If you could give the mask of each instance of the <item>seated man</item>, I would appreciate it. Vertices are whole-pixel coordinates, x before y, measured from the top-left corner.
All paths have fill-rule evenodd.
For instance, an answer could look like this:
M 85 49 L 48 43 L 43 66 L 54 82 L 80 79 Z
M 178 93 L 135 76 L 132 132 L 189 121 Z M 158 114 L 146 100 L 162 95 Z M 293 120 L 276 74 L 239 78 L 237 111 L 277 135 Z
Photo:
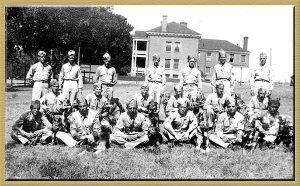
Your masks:
M 250 123 L 252 119 L 254 114 L 258 114 L 263 110 L 267 110 L 268 104 L 268 97 L 266 97 L 266 91 L 264 89 L 260 88 L 258 91 L 257 96 L 253 96 L 250 100 L 250 101 L 247 107 L 247 113 L 250 118 L 250 122 L 249 120 Z
M 216 126 L 215 132 L 216 133 L 209 135 L 209 139 L 218 145 L 224 148 L 226 148 L 231 144 L 238 144 L 240 145 L 242 141 L 243 132 L 244 128 L 244 117 L 243 115 L 236 111 L 236 107 L 235 100 L 231 99 L 229 102 L 228 108 L 227 112 L 222 113 L 218 118 Z
M 184 103 L 179 103 L 178 111 L 173 113 L 173 112 L 165 119 L 164 124 L 165 131 L 164 132 L 169 141 L 171 146 L 173 146 L 174 142 L 177 144 L 179 144 L 183 142 L 186 143 L 190 142 L 192 138 L 196 137 L 197 119 L 193 112 L 188 110 L 188 102 L 182 102 Z
M 137 94 L 136 94 L 131 98 L 137 102 L 138 109 L 137 107 L 138 112 L 142 113 L 146 116 L 147 116 L 148 110 L 147 111 L 147 106 L 151 100 L 152 99 L 149 95 L 149 86 L 147 84 L 143 84 L 141 87 L 141 92 Z
M 173 96 L 171 96 L 168 102 L 166 109 L 166 114 L 168 117 L 169 112 L 176 112 L 178 111 L 178 107 L 179 103 L 189 102 L 189 99 L 185 97 L 183 97 L 183 87 L 181 85 L 177 85 L 174 87 L 175 95 Z
M 124 145 L 126 149 L 130 149 L 134 148 L 139 145 L 147 143 L 149 141 L 148 136 L 148 128 L 149 124 L 144 115 L 138 112 L 137 110 L 138 108 L 136 100 L 130 100 L 128 104 L 127 105 L 127 112 L 122 113 L 118 120 L 113 132 L 110 136 L 112 142 L 120 145 Z
M 254 140 L 255 143 L 257 141 L 260 145 L 260 147 L 263 147 L 268 146 L 272 148 L 275 144 L 274 143 L 276 138 L 279 131 L 280 121 L 280 115 L 278 111 L 278 110 L 280 106 L 280 100 L 279 98 L 274 100 L 269 100 L 268 109 L 268 110 L 263 112 L 258 117 L 258 115 L 252 120 L 255 122 L 255 126 L 257 133 L 257 135 L 255 135 L 255 138 L 258 137 L 257 140 Z
M 203 107 L 206 111 L 206 115 L 208 124 L 208 126 L 214 128 L 215 126 L 215 121 L 217 121 L 217 116 L 225 111 L 226 103 L 226 99 L 227 101 L 231 99 L 232 99 L 230 95 L 224 93 L 224 86 L 222 83 L 218 83 L 216 86 L 216 92 L 208 95 Z
M 32 102 L 30 107 L 30 111 L 26 112 L 20 116 L 20 117 L 15 123 L 12 127 L 12 130 L 11 135 L 12 139 L 24 145 L 34 145 L 37 143 L 45 144 L 51 142 L 52 133 L 51 130 L 51 124 L 46 118 L 40 111 L 40 100 L 36 100 Z

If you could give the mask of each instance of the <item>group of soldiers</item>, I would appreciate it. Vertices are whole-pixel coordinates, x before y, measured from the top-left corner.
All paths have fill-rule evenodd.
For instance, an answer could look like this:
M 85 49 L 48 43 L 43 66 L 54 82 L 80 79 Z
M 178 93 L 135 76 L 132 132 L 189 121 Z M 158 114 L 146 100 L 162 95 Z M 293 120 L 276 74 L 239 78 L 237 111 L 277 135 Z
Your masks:
M 212 92 L 205 98 L 203 92 L 201 74 L 197 68 L 195 58 L 188 58 L 189 67 L 183 68 L 179 83 L 175 86 L 173 95 L 165 90 L 166 79 L 163 67 L 159 65 L 160 58 L 157 54 L 153 54 L 153 65 L 146 70 L 145 81 L 141 86 L 140 93 L 132 96 L 125 109 L 119 99 L 113 97 L 113 89 L 118 80 L 115 68 L 111 66 L 111 57 L 107 52 L 103 56 L 103 64 L 96 69 L 96 80 L 93 86 L 93 92 L 83 97 L 82 92 L 83 85 L 80 68 L 75 61 L 75 51 L 71 49 L 68 53 L 68 62 L 62 66 L 58 81 L 51 78 L 52 74 L 51 67 L 45 60 L 46 53 L 42 50 L 38 54 L 38 62 L 32 65 L 27 75 L 27 79 L 33 83 L 32 100 L 29 111 L 22 114 L 12 127 L 11 137 L 16 141 L 25 145 L 61 143 L 70 147 L 86 145 L 89 151 L 99 153 L 109 147 L 111 143 L 117 144 L 129 149 L 139 146 L 153 145 L 158 146 L 162 143 L 167 143 L 170 147 L 184 143 L 192 143 L 203 153 L 208 153 L 212 144 L 225 148 L 237 146 L 254 150 L 256 146 L 272 148 L 279 144 L 291 145 L 293 141 L 293 125 L 287 117 L 279 114 L 280 99 L 271 99 L 271 92 L 273 88 L 270 72 L 265 66 L 267 56 L 264 52 L 260 54 L 260 67 L 254 70 L 250 84 L 252 98 L 247 106 L 242 99 L 234 93 L 234 79 L 231 65 L 226 62 L 226 54 L 224 50 L 219 50 L 219 63 L 214 68 L 212 82 Z

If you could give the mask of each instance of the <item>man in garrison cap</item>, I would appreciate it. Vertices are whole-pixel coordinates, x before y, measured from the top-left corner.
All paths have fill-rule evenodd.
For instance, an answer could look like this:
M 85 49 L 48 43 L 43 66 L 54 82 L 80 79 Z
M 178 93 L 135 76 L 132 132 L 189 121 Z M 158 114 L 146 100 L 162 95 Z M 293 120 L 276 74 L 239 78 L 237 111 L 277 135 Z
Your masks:
M 250 82 L 251 92 L 251 96 L 256 95 L 257 95 L 259 89 L 262 88 L 266 90 L 267 92 L 267 96 L 271 95 L 271 94 L 273 87 L 273 81 L 271 72 L 270 68 L 266 66 L 267 56 L 267 54 L 262 52 L 261 54 L 260 52 L 260 63 L 258 67 L 254 68 L 254 69 L 251 75 Z
M 217 91 L 216 90 L 215 87 L 217 83 L 222 82 L 224 86 L 224 93 L 230 95 L 234 92 L 235 83 L 235 79 L 233 75 L 232 65 L 226 62 L 226 55 L 225 51 L 221 49 L 219 52 L 219 63 L 214 66 L 213 70 L 211 83 L 213 87 L 213 92 Z
M 103 56 L 103 60 L 104 64 L 99 66 L 96 70 L 96 79 L 95 83 L 98 83 L 99 87 L 100 85 L 102 89 L 102 95 L 108 99 L 109 101 L 112 96 L 113 98 L 113 87 L 117 82 L 117 74 L 115 68 L 111 66 L 111 56 L 107 53 L 106 52 Z
M 140 89 L 141 91 L 141 92 L 136 94 L 131 98 L 137 102 L 138 110 L 138 112 L 143 113 L 146 117 L 148 113 L 147 107 L 149 103 L 152 99 L 149 94 L 149 86 L 145 83 L 143 84 L 142 84 Z
M 82 94 L 83 83 L 81 71 L 80 66 L 76 64 L 75 57 L 75 52 L 74 50 L 70 50 L 69 52 L 68 50 L 68 63 L 64 64 L 61 69 L 61 71 L 59 75 L 59 86 L 61 90 L 62 88 L 62 93 L 64 97 L 64 99 L 69 100 L 70 104 L 73 105 L 73 104 L 77 98 L 77 93 Z
M 178 84 L 174 87 L 175 95 L 171 96 L 169 100 L 168 101 L 166 108 L 166 114 L 167 116 L 169 112 L 174 112 L 178 111 L 178 107 L 180 103 L 189 102 L 188 98 L 187 97 L 183 97 L 183 88 L 181 84 Z
M 153 63 L 153 66 L 148 67 L 147 71 L 146 69 L 145 79 L 145 83 L 148 84 L 149 88 L 149 93 L 150 97 L 152 97 L 154 101 L 160 104 L 160 100 L 164 91 L 165 86 L 166 82 L 165 72 L 164 71 L 164 67 L 159 65 L 160 59 L 159 55 L 158 54 L 154 54 L 152 59 Z
M 26 79 L 31 83 L 33 83 L 32 97 L 32 101 L 38 100 L 44 95 L 47 93 L 48 85 L 49 82 L 52 76 L 52 69 L 50 65 L 49 66 L 45 59 L 46 53 L 43 51 L 39 51 L 38 54 L 38 62 L 31 66 L 26 76 Z
M 137 106 L 137 101 L 132 99 L 127 104 L 127 111 L 122 113 L 119 118 L 113 132 L 110 136 L 112 143 L 114 143 L 125 146 L 125 148 L 130 149 L 134 148 L 139 145 L 146 144 L 149 140 L 147 133 L 148 135 L 149 120 L 147 120 L 145 116 L 137 111 L 138 105 Z

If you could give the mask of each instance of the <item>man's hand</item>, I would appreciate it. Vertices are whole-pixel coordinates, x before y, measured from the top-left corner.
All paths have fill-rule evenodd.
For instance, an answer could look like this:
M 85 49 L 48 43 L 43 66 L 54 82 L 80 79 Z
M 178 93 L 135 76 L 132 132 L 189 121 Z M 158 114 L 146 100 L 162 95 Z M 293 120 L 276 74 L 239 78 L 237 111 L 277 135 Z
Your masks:
M 36 135 L 34 133 L 30 132 L 31 133 L 27 133 L 27 138 L 34 138 Z
M 225 142 L 229 141 L 227 140 L 229 139 L 225 136 L 224 135 L 221 139 Z
M 190 133 L 187 132 L 183 133 L 181 140 L 182 141 L 187 141 L 189 138 L 189 134 Z
M 136 134 L 132 135 L 127 135 L 126 140 L 129 141 L 133 141 L 137 139 L 138 137 L 138 135 Z
M 39 131 L 35 131 L 34 134 L 33 132 L 34 136 L 39 136 L 43 134 L 43 131 L 41 130 L 37 130 Z

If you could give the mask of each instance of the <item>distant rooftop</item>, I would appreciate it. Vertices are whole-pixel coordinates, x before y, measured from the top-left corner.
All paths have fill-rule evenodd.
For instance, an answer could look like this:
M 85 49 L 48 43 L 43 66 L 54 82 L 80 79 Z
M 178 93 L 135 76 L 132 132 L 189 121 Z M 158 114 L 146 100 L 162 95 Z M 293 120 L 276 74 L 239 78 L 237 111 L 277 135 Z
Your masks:
M 215 50 L 219 50 L 222 49 L 226 51 L 234 51 L 247 52 L 249 51 L 245 50 L 241 47 L 230 42 L 225 40 L 207 39 L 201 39 L 199 43 L 199 49 Z
M 175 22 L 169 22 L 171 23 L 167 23 L 166 29 L 166 33 L 172 33 L 183 34 L 187 34 L 200 35 L 199 33 L 192 30 L 181 24 L 179 24 Z M 160 27 L 157 27 L 147 31 L 145 32 L 155 32 L 162 33 L 162 26 L 158 26 Z

